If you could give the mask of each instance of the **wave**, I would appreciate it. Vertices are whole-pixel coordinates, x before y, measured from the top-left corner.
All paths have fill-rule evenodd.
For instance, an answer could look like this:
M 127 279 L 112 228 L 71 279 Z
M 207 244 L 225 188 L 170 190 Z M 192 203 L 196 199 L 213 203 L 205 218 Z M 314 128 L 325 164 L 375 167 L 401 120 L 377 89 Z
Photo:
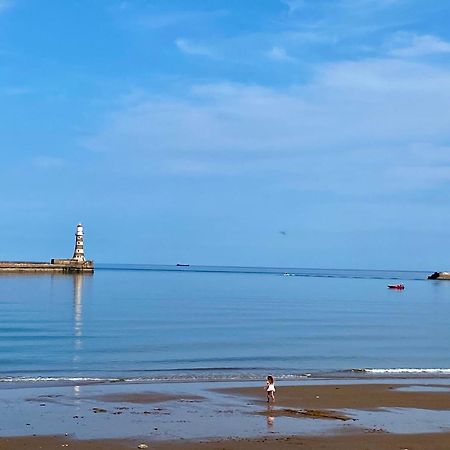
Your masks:
M 67 383 L 69 384 L 78 383 L 82 384 L 87 383 L 143 383 L 194 382 L 217 382 L 240 381 L 260 381 L 265 379 L 266 375 L 260 374 L 243 374 L 238 374 L 171 374 L 148 376 L 118 377 L 95 377 L 51 376 L 12 376 L 0 377 L 0 383 Z M 311 374 L 276 374 L 277 380 L 293 381 L 307 378 L 312 375 Z
M 128 376 L 53 376 L 6 376 L 0 377 L 0 383 L 35 384 L 79 384 L 102 383 L 179 383 L 202 382 L 244 382 L 261 381 L 265 379 L 267 373 L 206 373 L 192 373 L 174 374 L 174 373 Z M 301 381 L 306 379 L 327 380 L 351 378 L 350 379 L 405 377 L 412 378 L 434 377 L 445 378 L 450 377 L 450 368 L 355 368 L 346 370 L 328 371 L 322 371 L 307 373 L 272 373 L 278 381 Z
M 40 376 L 32 377 L 34 376 L 8 376 L 6 377 L 0 377 L 0 382 L 8 383 L 21 382 L 31 382 L 29 383 L 38 382 L 99 382 L 116 381 L 120 379 L 110 378 L 84 377 L 74 377 Z
M 379 374 L 430 374 L 432 375 L 437 374 L 450 375 L 450 368 L 367 368 L 363 369 L 352 369 L 352 372 L 356 373 Z

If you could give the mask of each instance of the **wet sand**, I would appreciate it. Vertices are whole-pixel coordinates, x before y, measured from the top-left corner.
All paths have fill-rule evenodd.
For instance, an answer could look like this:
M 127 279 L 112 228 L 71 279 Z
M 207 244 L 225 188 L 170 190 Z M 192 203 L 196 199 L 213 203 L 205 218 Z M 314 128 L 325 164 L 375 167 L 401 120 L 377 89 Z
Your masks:
M 142 443 L 155 450 L 195 450 L 250 450 L 269 449 L 282 450 L 296 448 L 308 450 L 449 450 L 450 443 L 450 385 L 421 380 L 410 383 L 373 383 L 325 384 L 305 383 L 293 386 L 277 384 L 276 403 L 267 407 L 264 390 L 261 386 L 230 383 L 217 390 L 210 382 L 206 387 L 192 384 L 156 386 L 141 385 L 86 386 L 72 398 L 66 388 L 33 388 L 22 390 L 27 394 L 20 398 L 18 389 L 15 397 L 13 390 L 0 390 L 0 410 L 3 418 L 0 425 L 0 450 L 37 449 L 119 450 L 136 448 Z M 388 426 L 392 418 L 402 421 L 402 432 L 390 432 Z M 15 429 L 22 430 L 19 437 L 8 437 Z M 22 421 L 32 422 L 33 429 L 23 427 Z M 44 424 L 55 420 L 61 423 L 52 423 L 52 432 Z M 10 426 L 7 417 L 11 414 L 16 415 Z M 388 416 L 393 409 L 396 414 Z M 437 424 L 434 417 L 441 418 Z M 20 417 L 15 411 L 21 411 Z
M 435 410 L 450 410 L 450 385 L 436 385 L 434 393 L 432 384 L 420 384 L 414 385 L 414 390 L 407 390 L 408 387 L 403 384 L 352 384 L 340 384 L 297 386 L 283 386 L 278 388 L 276 392 L 276 405 L 281 405 L 292 408 L 323 409 L 363 409 L 367 410 L 391 407 L 392 408 L 415 408 Z M 257 399 L 263 397 L 262 388 L 248 387 L 241 387 L 234 389 L 230 388 L 217 390 L 224 393 L 236 394 Z
M 362 433 L 355 434 L 332 436 L 298 437 L 292 436 L 276 438 L 241 439 L 228 439 L 205 441 L 185 441 L 153 442 L 146 440 L 100 440 L 82 441 L 72 440 L 62 437 L 34 437 L 0 438 L 0 450 L 60 450 L 64 448 L 75 450 L 123 450 L 136 449 L 140 443 L 145 443 L 149 449 L 158 450 L 263 450 L 289 450 L 297 448 L 304 450 L 437 450 L 448 450 L 450 446 L 450 433 L 422 434 L 396 435 L 381 433 Z
M 144 404 L 161 403 L 169 401 L 198 401 L 203 400 L 203 397 L 196 395 L 181 395 L 169 394 L 154 392 L 138 392 L 134 393 L 117 393 L 107 394 L 90 398 L 105 402 L 114 403 L 125 403 Z

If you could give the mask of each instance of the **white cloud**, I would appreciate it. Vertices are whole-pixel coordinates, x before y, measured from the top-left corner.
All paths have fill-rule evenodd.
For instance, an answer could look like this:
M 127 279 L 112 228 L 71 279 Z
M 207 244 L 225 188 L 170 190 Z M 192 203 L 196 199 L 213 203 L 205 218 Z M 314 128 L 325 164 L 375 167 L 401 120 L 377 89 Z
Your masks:
M 391 44 L 392 48 L 390 52 L 391 55 L 401 57 L 414 57 L 432 54 L 445 53 L 450 53 L 450 43 L 432 35 L 419 35 L 408 33 L 398 33 Z
M 214 53 L 210 49 L 206 47 L 201 45 L 195 44 L 187 40 L 179 38 L 175 42 L 178 49 L 183 53 L 190 55 L 197 56 L 201 56 L 213 58 L 215 57 Z
M 310 83 L 287 88 L 269 88 L 261 86 L 226 83 L 206 84 L 187 88 L 184 96 L 162 98 L 144 94 L 127 102 L 107 119 L 104 128 L 90 138 L 88 144 L 91 149 L 102 150 L 112 158 L 121 158 L 122 151 L 127 150 L 126 163 L 145 171 L 193 174 L 239 174 L 266 175 L 271 182 L 302 189 L 344 193 L 359 192 L 362 196 L 372 192 L 386 193 L 401 186 L 405 189 L 433 188 L 449 181 L 447 176 L 449 164 L 448 149 L 444 144 L 450 139 L 447 116 L 450 109 L 450 72 L 445 68 L 394 59 L 369 59 L 361 61 L 336 63 L 322 66 Z M 413 176 L 426 166 L 426 176 Z
M 284 48 L 277 46 L 273 46 L 271 50 L 266 53 L 267 57 L 272 60 L 282 62 L 296 62 L 296 59 L 289 55 Z
M 362 91 L 366 98 L 373 97 L 377 101 L 377 95 L 395 95 L 391 98 L 378 97 L 379 104 L 394 102 L 398 97 L 414 99 L 423 98 L 440 97 L 447 98 L 448 94 L 444 91 L 450 89 L 450 71 L 421 63 L 388 58 L 384 59 L 375 58 L 357 61 L 342 62 L 328 65 L 325 70 L 320 71 L 318 79 L 325 87 L 347 91 L 347 98 L 351 99 L 356 96 L 360 96 Z

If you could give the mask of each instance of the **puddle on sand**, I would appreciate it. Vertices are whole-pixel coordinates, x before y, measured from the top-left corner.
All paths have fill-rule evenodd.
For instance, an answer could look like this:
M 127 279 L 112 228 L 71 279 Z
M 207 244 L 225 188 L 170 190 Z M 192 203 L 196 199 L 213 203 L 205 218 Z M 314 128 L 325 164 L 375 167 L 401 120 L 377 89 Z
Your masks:
M 337 421 L 318 419 L 302 419 L 255 414 L 259 412 L 267 412 L 266 402 L 249 402 L 246 398 L 230 396 L 209 391 L 211 384 L 171 384 L 100 385 L 45 387 L 32 387 L 0 390 L 0 413 L 3 417 L 0 430 L 1 436 L 66 434 L 81 439 L 98 438 L 143 437 L 156 440 L 175 439 L 198 439 L 228 437 L 254 437 L 271 435 L 310 434 L 318 434 L 336 431 L 340 425 Z M 155 392 L 163 398 L 169 394 L 180 398 L 146 403 L 127 402 L 131 394 Z M 193 396 L 199 396 L 195 401 L 189 400 Z M 101 396 L 107 396 L 107 402 Z
M 450 430 L 450 411 L 446 410 L 437 410 L 406 408 L 385 408 L 387 409 L 365 411 L 363 410 L 344 410 L 342 411 L 356 418 L 358 426 L 371 430 L 380 430 L 391 433 L 403 434 L 426 433 L 441 432 Z
M 398 387 L 395 389 L 396 391 L 407 392 L 450 392 L 450 386 L 446 385 L 408 385 L 410 386 L 406 386 Z

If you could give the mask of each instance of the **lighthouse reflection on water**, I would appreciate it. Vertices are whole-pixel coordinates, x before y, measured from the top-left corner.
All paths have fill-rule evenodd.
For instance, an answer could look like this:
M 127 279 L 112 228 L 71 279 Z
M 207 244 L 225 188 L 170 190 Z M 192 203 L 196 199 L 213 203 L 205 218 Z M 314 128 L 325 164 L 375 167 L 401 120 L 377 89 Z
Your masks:
M 81 361 L 81 353 L 83 349 L 83 291 L 86 278 L 88 279 L 88 284 L 91 280 L 91 276 L 84 274 L 72 274 L 73 286 L 73 334 L 74 338 L 73 357 L 73 366 L 76 367 Z M 74 394 L 76 397 L 80 395 L 80 385 L 73 385 Z
M 73 274 L 73 301 L 74 323 L 75 348 L 74 361 L 75 363 L 79 361 L 79 356 L 77 352 L 82 349 L 82 307 L 83 281 L 84 275 L 78 274 Z

